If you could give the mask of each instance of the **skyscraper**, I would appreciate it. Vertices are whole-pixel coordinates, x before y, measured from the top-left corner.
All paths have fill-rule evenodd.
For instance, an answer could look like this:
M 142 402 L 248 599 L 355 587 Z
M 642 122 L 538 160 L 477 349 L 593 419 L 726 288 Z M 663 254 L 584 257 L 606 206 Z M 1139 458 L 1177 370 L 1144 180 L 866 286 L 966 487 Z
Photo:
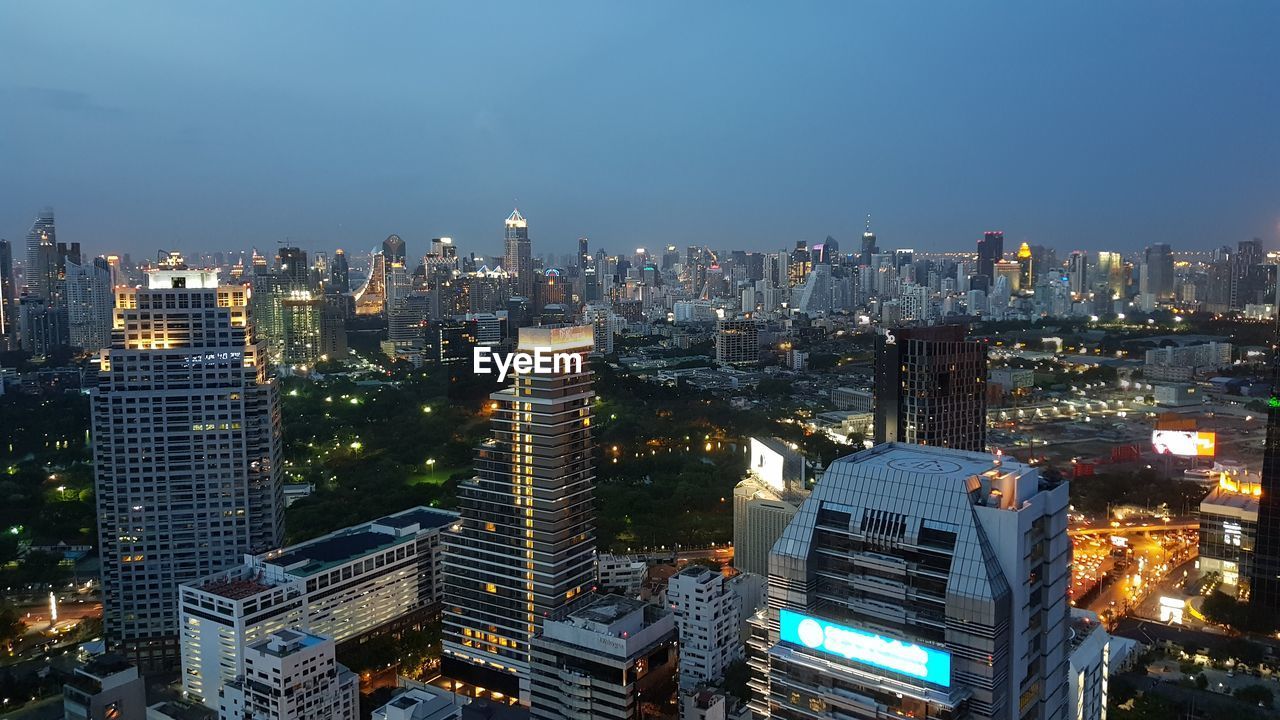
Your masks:
M 114 290 L 111 280 L 111 271 L 106 258 L 100 256 L 87 263 L 67 262 L 64 267 L 64 278 L 69 340 L 70 345 L 89 351 L 96 351 L 110 346 L 113 320 Z
M 13 283 L 12 247 L 9 241 L 0 239 L 0 350 L 6 350 L 15 349 L 18 345 L 16 292 Z
M 594 576 L 593 450 L 591 428 L 593 393 L 590 369 L 584 361 L 581 368 L 560 368 L 564 372 L 517 374 L 512 386 L 493 394 L 492 437 L 477 448 L 475 477 L 458 485 L 460 528 L 445 535 L 444 573 L 443 674 L 528 699 L 530 640 L 545 618 L 593 586 Z M 584 358 L 592 351 L 593 327 L 589 326 L 521 328 L 517 350 L 575 354 Z
M 519 213 L 518 209 L 514 209 L 505 222 L 505 246 L 504 269 L 514 277 L 512 294 L 531 300 L 533 296 L 534 278 L 533 266 L 527 220 Z
M 1002 231 L 987 231 L 977 245 L 977 273 L 986 277 L 990 280 L 994 281 L 994 264 L 1003 258 L 1004 250 L 1004 237 Z
M 1280 339 L 1272 339 L 1272 380 L 1268 411 L 1267 432 L 1264 450 L 1256 536 L 1254 546 L 1253 571 L 1250 592 L 1250 602 L 1274 614 L 1280 610 Z M 1280 337 L 1280 327 L 1274 337 Z
M 929 327 L 889 329 L 876 337 L 874 430 L 876 443 L 899 442 L 980 451 L 986 447 L 986 401 L 987 349 L 984 343 L 965 340 L 965 328 L 959 324 Z
M 753 710 L 777 719 L 914 717 L 1018 720 L 1065 718 L 1068 705 L 1068 590 L 1071 547 L 1067 533 L 1068 485 L 1041 476 L 1036 468 L 985 454 L 894 443 L 883 445 L 834 461 L 772 551 L 767 616 L 752 619 Z
M 397 234 L 391 234 L 383 242 L 382 246 L 385 259 L 389 262 L 399 262 L 403 265 L 406 259 L 406 243 Z
M 1233 270 L 1230 291 L 1232 308 L 1242 309 L 1248 304 L 1261 302 L 1259 296 L 1265 284 L 1261 264 L 1266 257 L 1260 240 L 1256 239 L 1238 242 L 1237 251 L 1233 257 Z
M 862 238 L 861 251 L 859 261 L 860 265 L 867 266 L 871 266 L 871 256 L 878 253 L 877 238 L 870 228 L 870 216 L 867 216 L 866 225 Z
M 1172 251 L 1169 245 L 1164 243 L 1155 243 L 1144 250 L 1140 279 L 1140 294 L 1151 295 L 1158 299 L 1169 299 L 1173 297 L 1174 283 L 1174 261 Z
M 331 287 L 337 292 L 342 293 L 346 293 L 350 292 L 349 264 L 345 252 L 341 249 L 336 249 L 330 269 L 331 277 L 330 276 Z
M 1081 251 L 1074 251 L 1069 255 L 1068 268 L 1068 274 L 1071 292 L 1077 300 L 1088 296 L 1089 289 L 1087 272 L 1088 260 L 1087 254 Z
M 1023 242 L 1020 247 L 1017 254 L 1017 261 L 1019 268 L 1019 286 L 1025 290 L 1029 290 L 1034 287 L 1034 258 L 1032 250 L 1028 243 Z
M 216 271 L 177 269 L 150 271 L 144 288 L 123 288 L 117 294 L 112 347 L 103 350 L 99 386 L 92 391 L 92 427 L 106 634 L 109 642 L 147 668 L 171 667 L 178 661 L 177 585 L 200 578 L 239 562 L 245 553 L 261 553 L 279 546 L 283 536 L 281 429 L 276 387 L 268 372 L 264 344 L 256 338 L 248 310 L 245 286 L 219 286 Z
M 26 237 L 25 289 L 27 294 L 52 301 L 57 277 L 57 247 L 53 208 L 46 208 L 39 213 Z
M 578 248 L 577 265 L 581 271 L 591 264 L 592 258 L 589 249 L 589 239 L 581 236 L 578 240 Z

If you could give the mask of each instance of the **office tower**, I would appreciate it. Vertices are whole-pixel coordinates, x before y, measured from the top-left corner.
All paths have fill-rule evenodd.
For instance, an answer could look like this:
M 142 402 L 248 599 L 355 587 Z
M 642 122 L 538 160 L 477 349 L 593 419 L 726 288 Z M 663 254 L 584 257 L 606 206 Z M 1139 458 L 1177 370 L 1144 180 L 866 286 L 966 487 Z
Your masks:
M 985 276 L 991 280 L 995 279 L 994 264 L 1003 258 L 1004 250 L 1004 239 L 1002 231 L 987 231 L 978 243 L 977 248 L 977 274 Z
M 980 451 L 986 448 L 986 401 L 987 349 L 984 343 L 965 340 L 965 328 L 959 324 L 930 327 L 889 329 L 877 336 L 875 364 L 875 443 L 898 442 Z
M 1069 255 L 1068 268 L 1068 274 L 1071 292 L 1076 299 L 1081 299 L 1087 296 L 1089 292 L 1088 276 L 1087 274 L 1088 258 L 1087 254 L 1081 251 L 1074 251 Z
M 703 565 L 689 565 L 668 579 L 667 593 L 668 605 L 676 619 L 679 642 L 679 687 L 686 690 L 705 684 L 716 684 L 723 680 L 725 671 L 731 663 L 743 658 L 743 645 L 740 633 L 743 612 L 742 597 L 733 591 L 724 575 Z
M 717 322 L 715 342 L 716 358 L 717 363 L 742 366 L 758 365 L 760 358 L 760 346 L 759 342 L 760 322 L 750 319 L 724 319 Z
M 277 274 L 288 286 L 309 286 L 309 269 L 306 252 L 297 247 L 281 247 L 277 254 Z
M 95 657 L 82 667 L 75 669 L 74 674 L 63 684 L 63 717 L 67 720 L 144 720 L 148 719 L 145 692 L 145 682 L 137 668 L 118 655 L 107 654 Z
M 1140 271 L 1140 294 L 1154 296 L 1157 300 L 1172 299 L 1174 286 L 1174 261 L 1172 252 L 1169 245 L 1164 243 L 1157 243 L 1145 248 L 1143 256 L 1143 260 Z
M 1098 283 L 1106 286 L 1108 299 L 1117 299 L 1124 296 L 1125 288 L 1124 271 L 1125 264 L 1121 253 L 1107 252 L 1098 252 L 1097 263 Z
M 39 213 L 26 237 L 26 262 L 24 266 L 25 288 L 27 295 L 53 300 L 57 278 L 57 247 L 53 208 L 46 208 Z
M 349 264 L 345 252 L 341 249 L 336 249 L 330 270 L 331 283 L 336 292 L 343 293 L 350 292 L 350 277 Z
M 1020 247 L 1017 254 L 1017 263 L 1019 267 L 1019 287 L 1029 290 L 1034 287 L 1034 259 L 1032 251 L 1028 243 L 1023 242 Z
M 527 220 L 515 208 L 505 222 L 505 242 L 504 269 L 515 277 L 511 294 L 532 299 L 534 282 L 530 240 L 528 234 Z
M 16 349 L 19 344 L 17 321 L 16 293 L 13 283 L 12 246 L 7 240 L 0 239 L 0 351 Z
M 777 438 L 752 438 L 748 445 L 750 456 L 747 475 L 734 489 L 734 566 L 742 572 L 765 576 L 768 572 L 768 554 L 809 493 L 805 486 L 805 465 L 803 457 Z
M 1256 238 L 1249 241 L 1238 242 L 1237 251 L 1233 258 L 1233 269 L 1231 285 L 1231 307 L 1240 309 L 1247 305 L 1271 300 L 1272 298 L 1260 299 L 1265 284 L 1262 264 L 1266 257 L 1261 240 Z
M 595 579 L 593 506 L 592 373 L 584 357 L 592 351 L 592 326 L 521 328 L 517 351 L 569 353 L 584 358 L 580 368 L 560 366 L 562 372 L 517 374 L 511 386 L 493 394 L 492 437 L 476 449 L 476 477 L 458 484 L 459 528 L 445 537 L 444 574 L 443 673 L 529 700 L 529 642 L 545 618 L 591 587 Z
M 359 678 L 336 660 L 334 641 L 300 631 L 281 630 L 247 647 L 244 652 L 244 672 L 238 679 L 225 685 L 219 705 L 219 720 L 311 720 L 319 717 L 328 720 L 357 720 L 359 716 Z
M 257 339 L 247 306 L 245 286 L 219 286 L 217 272 L 175 269 L 149 271 L 145 288 L 121 288 L 117 295 L 112 346 L 103 350 L 98 387 L 91 392 L 95 482 L 101 556 L 105 630 L 108 640 L 144 668 L 172 667 L 178 659 L 177 586 L 237 563 L 243 555 L 279 547 L 283 536 L 282 451 L 277 388 L 268 372 L 264 344 Z
M 676 669 L 676 620 L 669 611 L 640 601 L 616 596 L 591 594 L 549 616 L 533 640 L 530 660 L 532 690 L 529 717 L 540 720 L 627 720 L 644 716 L 640 707 L 647 702 L 663 703 L 667 697 L 662 686 L 670 681 Z
M 861 251 L 859 260 L 859 264 L 869 266 L 872 264 L 872 256 L 879 253 L 879 249 L 877 245 L 877 238 L 870 228 L 870 216 L 868 215 L 866 222 L 866 226 L 862 238 Z
M 1023 285 L 1023 266 L 1017 261 L 1005 261 L 1001 260 L 994 263 L 992 267 L 995 274 L 992 282 L 1004 278 L 1011 292 L 1015 293 L 1029 291 L 1030 287 Z
M 179 585 L 182 683 L 184 694 L 216 709 L 221 686 L 244 672 L 244 648 L 279 630 L 303 630 L 342 643 L 416 624 L 438 615 L 442 590 L 441 533 L 458 520 L 456 513 L 417 507 L 260 555 L 249 555 L 234 567 Z
M 114 289 L 111 283 L 111 271 L 106 258 L 98 257 L 87 263 L 67 262 L 64 267 L 63 283 L 68 324 L 68 337 L 70 346 L 93 352 L 109 346 L 111 342 L 114 302 Z
M 388 262 L 398 262 L 403 265 L 406 261 L 406 243 L 397 234 L 391 234 L 382 242 L 382 253 Z
M 51 300 L 40 296 L 28 295 L 20 298 L 18 302 L 18 323 L 21 349 L 39 357 L 49 355 L 53 349 L 66 344 L 64 340 L 67 336 L 67 309 L 54 307 Z
M 876 718 L 891 717 L 1049 720 L 1064 717 L 1068 706 L 1068 590 L 1071 547 L 1067 532 L 1068 486 L 1041 476 L 1036 468 L 983 453 L 889 443 L 834 461 L 771 553 L 767 617 L 753 619 L 753 709 L 780 720 L 820 717 Z
M 1268 409 L 1267 430 L 1263 460 L 1252 578 L 1249 602 L 1273 614 L 1280 610 L 1280 398 L 1280 341 L 1272 340 L 1272 382 Z

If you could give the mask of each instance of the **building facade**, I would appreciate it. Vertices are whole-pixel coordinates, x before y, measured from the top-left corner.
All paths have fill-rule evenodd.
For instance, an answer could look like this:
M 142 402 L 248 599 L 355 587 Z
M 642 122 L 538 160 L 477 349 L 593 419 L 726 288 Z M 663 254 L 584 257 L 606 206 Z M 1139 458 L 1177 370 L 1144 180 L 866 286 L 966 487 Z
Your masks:
M 772 547 L 796 513 L 806 496 L 804 458 L 776 438 L 751 438 L 748 448 L 750 453 L 747 476 L 735 487 L 733 496 L 734 524 L 734 566 L 742 572 L 763 576 L 768 574 L 768 558 Z
M 221 690 L 219 720 L 357 720 L 359 716 L 359 678 L 336 661 L 333 640 L 302 632 L 281 630 L 245 648 L 244 673 Z
M 753 707 L 758 717 L 801 718 L 824 716 L 865 719 L 897 716 L 1018 720 L 1064 718 L 1068 707 L 1068 585 L 1071 548 L 1067 533 L 1068 485 L 1045 480 L 1035 468 L 982 453 L 889 443 L 834 461 L 775 547 L 770 559 L 769 607 L 753 621 Z
M 752 319 L 725 319 L 717 322 L 715 342 L 715 355 L 717 363 L 738 366 L 749 366 L 758 364 L 760 360 L 760 323 Z
M 592 351 L 592 326 L 521 328 L 517 351 L 565 353 L 583 358 L 581 366 L 561 372 L 517 374 L 511 386 L 493 394 L 492 436 L 477 449 L 475 477 L 459 484 L 460 527 L 445 538 L 445 583 L 442 671 L 448 676 L 471 680 L 481 686 L 528 698 L 529 641 L 545 618 L 590 588 L 595 581 L 594 542 L 592 407 L 594 396 L 590 368 L 584 358 Z
M 734 591 L 722 573 L 713 571 L 704 565 L 690 565 L 669 578 L 667 593 L 668 605 L 676 619 L 679 641 L 679 686 L 686 691 L 702 685 L 720 683 L 730 664 L 744 657 L 744 647 L 741 639 L 742 597 Z
M 635 600 L 613 596 L 588 595 L 549 617 L 532 641 L 530 717 L 541 720 L 622 720 L 641 717 L 640 707 L 646 700 L 659 702 L 669 696 L 676 666 L 676 629 L 673 615 L 663 609 Z
M 441 595 L 441 532 L 458 520 L 455 513 L 418 507 L 334 532 L 303 543 L 256 556 L 247 556 L 235 567 L 183 585 L 179 588 L 182 682 L 186 696 L 217 708 L 219 687 L 244 673 L 244 648 L 279 630 L 299 630 L 321 635 L 340 643 L 384 630 L 407 626 L 438 615 Z
M 99 385 L 90 392 L 105 629 L 108 640 L 144 668 L 174 666 L 178 660 L 178 586 L 236 564 L 243 554 L 263 552 L 279 546 L 283 535 L 281 432 L 277 388 L 267 371 L 264 348 L 255 335 L 244 286 L 219 286 L 216 272 L 177 269 L 149 272 L 146 288 L 123 288 L 117 293 L 112 346 L 102 351 Z
M 986 445 L 986 380 L 989 373 L 986 344 L 965 340 L 965 327 L 958 324 L 915 328 L 894 328 L 877 335 L 875 363 L 875 413 L 874 430 L 876 442 L 901 442 L 982 452 Z

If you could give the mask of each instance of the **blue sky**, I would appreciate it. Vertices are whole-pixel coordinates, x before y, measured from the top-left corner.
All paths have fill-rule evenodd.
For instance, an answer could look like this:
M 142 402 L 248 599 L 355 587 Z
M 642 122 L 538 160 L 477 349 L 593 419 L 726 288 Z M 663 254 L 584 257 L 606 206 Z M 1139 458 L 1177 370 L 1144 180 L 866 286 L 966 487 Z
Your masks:
M 503 220 L 516 202 L 529 220 L 535 253 L 569 253 L 580 234 L 613 253 L 668 243 L 771 250 L 832 235 L 852 247 L 868 212 L 884 245 L 930 250 L 971 248 L 984 229 L 1004 229 L 1008 238 L 1070 249 L 1135 249 L 1160 240 L 1180 249 L 1205 248 L 1259 236 L 1273 249 L 1280 229 L 1280 94 L 1274 32 L 1280 24 L 1280 2 L 1084 2 L 511 2 L 50 2 L 17 0 L 0 3 L 0 236 L 20 241 L 36 209 L 55 206 L 61 240 L 78 240 L 92 252 L 270 248 L 284 238 L 309 249 L 369 249 L 395 231 L 420 255 L 431 236 L 452 235 L 466 251 L 499 252 Z

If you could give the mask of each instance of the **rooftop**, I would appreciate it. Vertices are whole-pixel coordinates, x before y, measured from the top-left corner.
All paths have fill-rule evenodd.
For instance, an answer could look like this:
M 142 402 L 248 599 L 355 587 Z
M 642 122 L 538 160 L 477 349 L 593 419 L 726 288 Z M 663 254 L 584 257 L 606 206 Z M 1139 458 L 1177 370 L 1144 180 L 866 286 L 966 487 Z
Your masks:
M 427 529 L 444 527 L 456 522 L 458 518 L 457 514 L 421 506 L 373 520 L 373 524 L 382 525 L 402 529 L 406 528 L 416 523 L 423 529 Z
M 397 536 L 362 528 L 349 529 L 284 549 L 277 554 L 264 558 L 264 562 L 281 567 L 296 575 L 309 576 L 363 557 L 376 551 L 412 540 L 409 536 Z

